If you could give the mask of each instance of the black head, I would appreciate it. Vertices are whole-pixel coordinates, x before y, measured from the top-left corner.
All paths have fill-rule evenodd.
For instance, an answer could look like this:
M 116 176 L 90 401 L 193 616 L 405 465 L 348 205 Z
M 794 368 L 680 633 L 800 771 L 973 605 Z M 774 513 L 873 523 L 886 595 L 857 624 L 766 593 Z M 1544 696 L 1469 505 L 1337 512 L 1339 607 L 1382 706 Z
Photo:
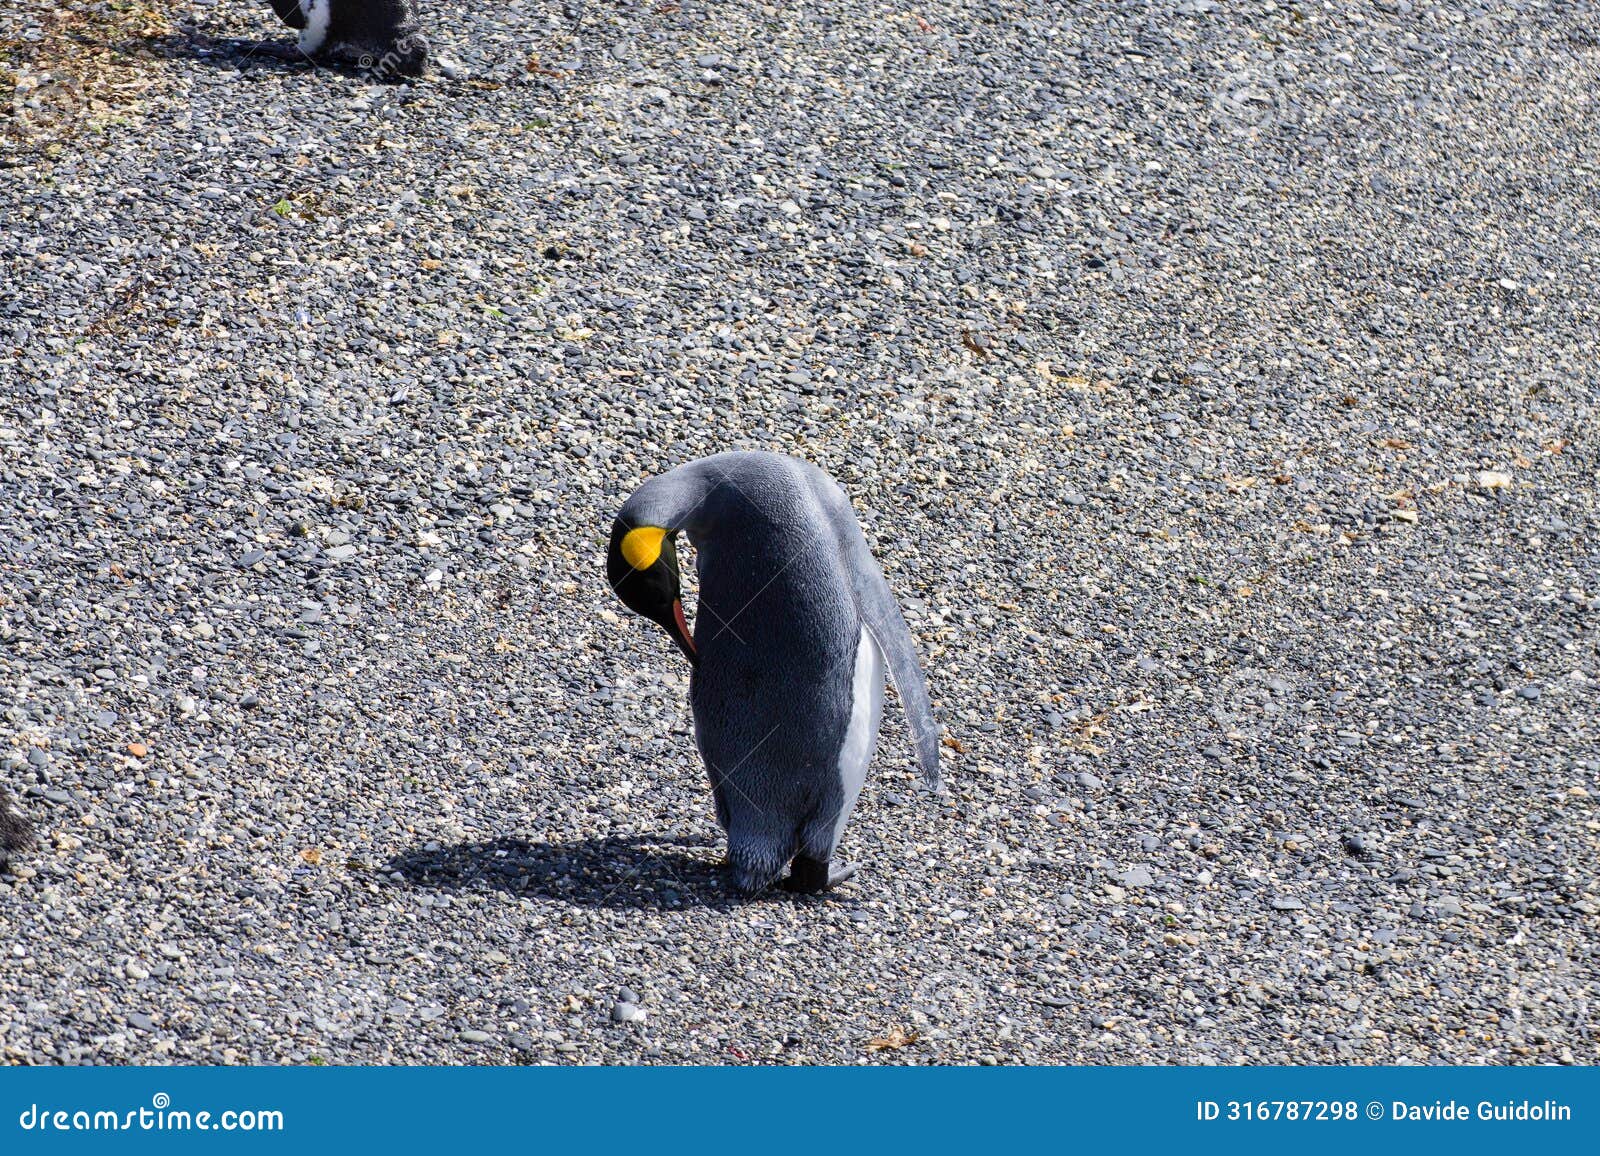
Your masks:
M 635 612 L 660 624 L 693 664 L 697 661 L 696 649 L 682 607 L 680 578 L 673 531 L 656 526 L 632 526 L 620 519 L 614 523 L 607 559 L 607 579 L 622 602 Z

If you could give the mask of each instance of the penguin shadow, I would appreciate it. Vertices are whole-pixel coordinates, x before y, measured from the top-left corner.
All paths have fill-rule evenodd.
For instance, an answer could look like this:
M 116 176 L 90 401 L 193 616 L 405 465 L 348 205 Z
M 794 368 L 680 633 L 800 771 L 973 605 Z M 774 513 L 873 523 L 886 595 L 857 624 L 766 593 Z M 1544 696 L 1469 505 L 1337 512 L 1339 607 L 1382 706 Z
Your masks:
M 145 51 L 170 59 L 190 59 L 208 67 L 247 75 L 274 71 L 298 73 L 324 72 L 376 84 L 390 84 L 418 79 L 401 75 L 397 70 L 375 67 L 368 57 L 355 62 L 324 54 L 313 58 L 302 52 L 293 36 L 275 39 L 253 39 L 213 36 L 183 25 L 174 33 L 147 35 L 139 40 Z
M 535 843 L 515 838 L 411 849 L 392 858 L 381 870 L 392 878 L 395 874 L 414 887 L 445 893 L 489 889 L 524 897 L 537 897 L 593 908 L 670 910 L 692 908 L 731 909 L 744 901 L 725 879 L 722 869 L 708 849 L 714 844 L 705 836 L 607 836 L 563 842 Z
M 212 36 L 191 27 L 180 26 L 176 31 L 164 34 L 151 34 L 140 37 L 138 43 L 147 52 L 168 59 L 190 59 L 209 67 L 231 71 L 245 72 L 257 69 L 271 71 L 308 72 L 323 69 L 353 76 L 360 74 L 355 69 L 314 61 L 299 50 L 293 38 L 257 39 Z

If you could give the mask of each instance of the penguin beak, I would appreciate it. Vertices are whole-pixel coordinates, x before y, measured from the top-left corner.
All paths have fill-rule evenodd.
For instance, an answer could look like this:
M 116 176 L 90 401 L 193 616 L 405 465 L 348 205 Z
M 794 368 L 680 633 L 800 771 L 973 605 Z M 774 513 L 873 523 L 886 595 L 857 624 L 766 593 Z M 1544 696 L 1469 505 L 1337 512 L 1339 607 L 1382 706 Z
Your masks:
M 669 631 L 677 645 L 682 649 L 692 666 L 698 666 L 698 656 L 690 629 L 687 623 L 681 599 L 674 599 L 672 606 L 673 614 L 673 629 Z

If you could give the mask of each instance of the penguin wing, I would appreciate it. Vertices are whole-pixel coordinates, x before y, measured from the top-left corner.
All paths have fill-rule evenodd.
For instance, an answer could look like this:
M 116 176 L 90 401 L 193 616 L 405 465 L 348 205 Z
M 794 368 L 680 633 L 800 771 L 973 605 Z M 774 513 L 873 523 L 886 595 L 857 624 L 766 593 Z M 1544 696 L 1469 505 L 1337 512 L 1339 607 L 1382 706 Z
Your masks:
M 835 485 L 826 502 L 850 577 L 857 606 L 867 629 L 880 649 L 903 706 L 924 780 L 935 791 L 940 790 L 939 733 L 915 644 L 901 610 L 857 522 L 847 499 Z
M 268 0 L 271 6 L 276 14 L 285 25 L 301 31 L 307 24 L 306 17 L 297 0 Z

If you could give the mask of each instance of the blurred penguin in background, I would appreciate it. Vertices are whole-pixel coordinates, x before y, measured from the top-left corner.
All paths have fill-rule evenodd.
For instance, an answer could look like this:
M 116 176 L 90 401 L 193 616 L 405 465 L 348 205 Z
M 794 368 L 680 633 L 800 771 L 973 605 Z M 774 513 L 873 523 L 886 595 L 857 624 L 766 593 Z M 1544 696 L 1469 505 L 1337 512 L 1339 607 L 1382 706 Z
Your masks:
M 24 851 L 32 847 L 34 842 L 31 827 L 15 805 L 10 795 L 4 787 L 0 787 L 0 866 L 4 866 L 12 854 Z
M 268 0 L 282 22 L 299 31 L 298 52 L 314 60 L 373 73 L 379 76 L 412 77 L 421 75 L 426 66 L 429 48 L 417 25 L 412 0 Z

